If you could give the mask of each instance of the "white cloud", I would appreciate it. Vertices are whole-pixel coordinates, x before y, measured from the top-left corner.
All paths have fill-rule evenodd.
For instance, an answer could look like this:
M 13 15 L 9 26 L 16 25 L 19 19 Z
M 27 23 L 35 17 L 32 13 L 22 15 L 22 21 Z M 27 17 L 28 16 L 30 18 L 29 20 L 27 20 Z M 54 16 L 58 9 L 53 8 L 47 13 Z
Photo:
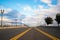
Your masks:
M 2 22 L 3 20 L 3 25 L 9 24 L 7 25 L 14 25 L 10 22 L 16 22 L 16 19 L 15 21 L 16 17 L 15 19 L 10 19 L 6 17 L 8 16 L 3 16 Z M 17 20 L 17 22 L 21 22 L 21 20 Z M 1 21 L 1 16 L 0 18 L 0 23 Z M 15 23 L 15 25 L 16 25 L 16 24 Z
M 23 10 L 26 11 L 32 11 L 32 8 L 28 5 L 24 7 Z
M 57 13 L 60 13 L 60 4 L 54 5 L 49 4 L 52 2 L 50 0 L 46 1 L 48 0 L 45 0 L 46 3 L 49 3 L 48 7 L 49 6 L 51 7 L 47 9 L 44 9 L 42 5 L 38 5 L 36 10 L 36 8 L 32 9 L 34 8 L 31 8 L 31 6 L 29 6 L 24 9 L 27 13 L 28 10 L 30 14 L 31 11 L 34 15 L 35 13 L 35 15 L 29 17 L 28 15 L 24 20 L 23 18 L 24 23 L 28 24 L 30 26 L 35 26 L 39 25 L 46 24 L 44 20 L 45 17 L 49 16 L 53 18 L 54 19 Z M 56 23 L 51 24 L 54 25 Z
M 42 2 L 50 4 L 51 2 L 51 0 L 41 0 Z
M 23 21 L 24 23 L 30 26 L 37 26 L 38 21 L 37 21 L 36 17 L 35 19 L 32 17 L 26 17 Z M 35 23 L 35 21 L 36 21 L 36 22 Z
M 12 11 L 12 9 L 8 8 L 4 10 L 6 11 L 3 13 L 8 13 Z
M 3 16 L 3 21 L 6 22 L 10 22 L 13 21 L 9 19 L 5 16 Z M 1 18 L 0 16 L 0 20 L 1 22 Z
M 60 13 L 60 3 L 58 3 L 57 5 L 53 5 L 51 4 L 51 0 L 41 0 L 43 2 L 47 3 L 50 8 L 44 9 L 42 5 L 38 5 L 37 8 L 32 8 L 31 6 L 28 5 L 22 7 L 22 12 L 21 13 L 28 14 L 28 15 L 26 15 L 26 17 L 22 20 L 22 22 L 30 26 L 38 26 L 39 25 L 45 24 L 45 21 L 44 20 L 45 17 L 50 16 L 50 17 L 55 18 L 55 16 L 57 13 Z M 10 12 L 12 9 L 8 8 L 8 9 L 7 8 L 5 14 L 6 12 Z M 6 21 L 8 21 L 9 19 L 7 19 L 5 18 L 4 20 Z M 34 15 L 31 15 L 31 14 L 34 14 Z M 18 22 L 20 22 L 19 19 Z M 18 15 L 20 15 L 19 13 Z M 19 7 L 19 4 L 18 4 Z M 36 1 L 36 0 L 35 0 Z M 30 15 L 30 16 L 29 15 Z M 6 20 L 5 19 L 6 19 Z M 11 20 L 10 20 L 11 21 Z
M 30 26 L 38 26 L 44 24 L 44 18 L 43 20 L 44 16 L 42 15 L 36 15 L 32 16 L 28 16 L 24 19 L 23 20 L 24 23 Z

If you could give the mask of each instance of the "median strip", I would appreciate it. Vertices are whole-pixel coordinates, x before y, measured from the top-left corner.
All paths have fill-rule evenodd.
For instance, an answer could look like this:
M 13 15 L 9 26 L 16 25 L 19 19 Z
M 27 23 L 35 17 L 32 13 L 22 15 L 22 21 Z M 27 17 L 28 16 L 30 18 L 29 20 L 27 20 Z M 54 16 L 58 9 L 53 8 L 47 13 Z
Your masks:
M 10 39 L 11 40 L 16 40 L 24 35 L 33 28 L 30 28 L 25 31 L 17 35 Z
M 52 39 L 53 40 L 60 40 L 60 39 L 47 33 L 41 30 L 42 29 L 34 28 L 39 32 Z

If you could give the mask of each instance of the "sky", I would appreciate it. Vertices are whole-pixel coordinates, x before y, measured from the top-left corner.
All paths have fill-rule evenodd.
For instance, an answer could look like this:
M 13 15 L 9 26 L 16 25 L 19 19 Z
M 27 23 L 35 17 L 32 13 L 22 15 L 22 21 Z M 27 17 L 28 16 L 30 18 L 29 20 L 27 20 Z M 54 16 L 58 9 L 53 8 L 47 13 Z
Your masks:
M 44 20 L 47 16 L 48 18 L 48 16 L 53 18 L 54 21 L 56 15 L 58 13 L 60 13 L 60 0 L 0 0 L 0 10 L 2 9 L 6 10 L 4 11 L 3 20 L 5 22 L 9 22 L 8 24 L 15 24 L 10 22 L 13 22 L 15 22 L 17 18 L 17 22 L 21 22 L 27 25 L 32 26 L 46 25 L 45 21 Z M 57 23 L 56 24 L 55 20 L 53 24 L 50 25 L 56 25 Z M 1 17 L 1 11 L 0 12 L 0 19 Z M 1 18 L 0 20 L 1 22 Z

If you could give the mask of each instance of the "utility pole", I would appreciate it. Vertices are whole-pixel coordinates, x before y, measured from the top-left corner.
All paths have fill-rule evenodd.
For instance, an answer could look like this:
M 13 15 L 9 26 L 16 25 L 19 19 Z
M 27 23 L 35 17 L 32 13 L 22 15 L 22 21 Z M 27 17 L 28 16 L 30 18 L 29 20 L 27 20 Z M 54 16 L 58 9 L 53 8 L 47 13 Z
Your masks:
M 16 28 L 17 26 L 18 22 L 17 24 L 17 18 L 16 21 Z
M 16 28 L 18 23 L 17 21 L 19 20 L 15 19 L 16 23 Z
M 0 10 L 1 12 L 1 27 L 3 27 L 2 22 L 3 24 L 3 17 L 4 9 L 2 9 Z

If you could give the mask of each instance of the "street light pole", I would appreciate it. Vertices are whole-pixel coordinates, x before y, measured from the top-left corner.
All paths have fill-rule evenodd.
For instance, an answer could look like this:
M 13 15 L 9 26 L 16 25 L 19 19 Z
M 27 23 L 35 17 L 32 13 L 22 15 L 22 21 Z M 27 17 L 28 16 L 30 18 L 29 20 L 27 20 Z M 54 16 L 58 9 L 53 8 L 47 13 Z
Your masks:
M 2 23 L 3 21 L 3 15 L 4 11 L 5 10 L 1 9 L 1 27 L 3 27 Z

